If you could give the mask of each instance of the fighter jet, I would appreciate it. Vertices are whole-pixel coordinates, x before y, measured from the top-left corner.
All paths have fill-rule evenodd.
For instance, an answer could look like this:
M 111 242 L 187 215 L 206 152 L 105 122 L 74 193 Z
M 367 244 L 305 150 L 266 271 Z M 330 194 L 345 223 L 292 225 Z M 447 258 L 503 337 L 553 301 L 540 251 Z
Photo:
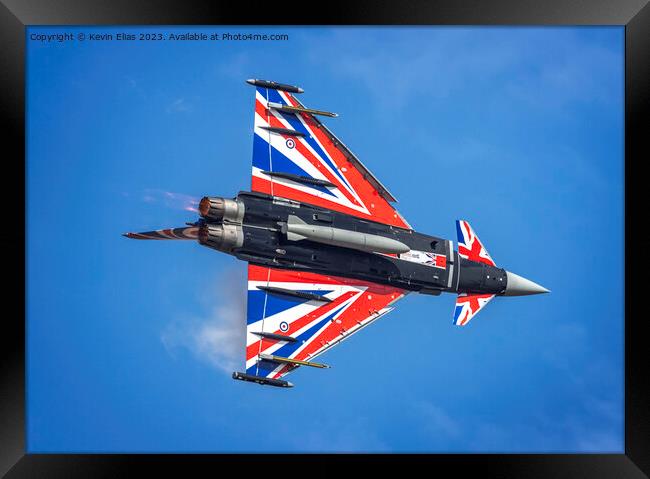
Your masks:
M 448 293 L 457 295 L 452 324 L 465 327 L 479 311 L 495 297 L 529 295 L 550 292 L 542 286 L 497 266 L 467 220 L 456 221 L 457 250 L 451 240 L 416 232 L 393 206 L 395 199 L 386 188 L 318 117 L 337 117 L 334 113 L 305 107 L 296 97 L 304 91 L 299 87 L 252 78 L 246 82 L 255 87 L 251 191 L 241 191 L 233 198 L 204 196 L 198 205 L 199 221 L 180 228 L 125 234 L 128 238 L 158 240 L 194 240 L 204 246 L 233 256 L 248 263 L 248 284 L 245 359 L 245 372 L 233 372 L 234 379 L 281 387 L 293 387 L 291 382 L 281 379 L 299 367 L 328 368 L 314 359 L 391 311 L 397 302 L 410 293 L 433 295 Z

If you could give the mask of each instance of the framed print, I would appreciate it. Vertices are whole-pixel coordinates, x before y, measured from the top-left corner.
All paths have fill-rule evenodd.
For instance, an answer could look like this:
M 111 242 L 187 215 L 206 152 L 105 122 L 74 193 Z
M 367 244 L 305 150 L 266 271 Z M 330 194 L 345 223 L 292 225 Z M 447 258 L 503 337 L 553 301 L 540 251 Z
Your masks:
M 644 258 L 635 248 L 644 216 L 641 167 L 647 152 L 649 6 L 644 2 L 515 2 L 498 1 L 399 5 L 383 2 L 328 3 L 318 17 L 291 8 L 281 13 L 264 5 L 158 4 L 7 2 L 2 5 L 3 111 L 11 178 L 4 193 L 8 213 L 6 249 L 20 280 L 7 281 L 7 297 L 20 306 L 5 317 L 2 470 L 9 477 L 48 475 L 111 477 L 154 468 L 221 467 L 245 461 L 262 466 L 283 461 L 426 465 L 502 477 L 642 477 L 650 471 L 646 339 L 642 306 Z

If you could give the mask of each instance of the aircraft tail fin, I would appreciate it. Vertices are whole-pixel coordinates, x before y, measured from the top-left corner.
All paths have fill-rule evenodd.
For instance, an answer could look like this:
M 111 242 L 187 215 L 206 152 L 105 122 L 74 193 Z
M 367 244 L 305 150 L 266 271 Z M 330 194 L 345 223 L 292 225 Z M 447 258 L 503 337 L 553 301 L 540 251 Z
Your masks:
M 153 231 L 134 233 L 131 232 L 122 234 L 127 238 L 143 240 L 198 240 L 198 226 L 192 225 L 186 227 L 162 229 Z

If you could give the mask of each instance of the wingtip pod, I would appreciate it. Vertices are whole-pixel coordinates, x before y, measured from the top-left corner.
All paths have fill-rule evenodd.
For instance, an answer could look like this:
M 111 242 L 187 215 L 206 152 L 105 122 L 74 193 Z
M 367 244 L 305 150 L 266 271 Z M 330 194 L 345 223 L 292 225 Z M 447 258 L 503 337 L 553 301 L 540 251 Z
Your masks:
M 263 80 L 259 79 L 247 79 L 246 82 L 247 83 L 254 86 L 258 86 L 264 88 L 268 88 L 277 90 L 286 91 L 292 93 L 304 93 L 304 90 L 301 88 L 296 86 L 279 83 L 272 81 Z
M 240 372 L 232 372 L 232 378 L 236 380 L 240 380 L 249 382 L 253 382 L 262 385 L 268 385 L 278 387 L 290 388 L 294 387 L 293 383 L 283 380 L 270 378 L 259 376 L 252 375 Z

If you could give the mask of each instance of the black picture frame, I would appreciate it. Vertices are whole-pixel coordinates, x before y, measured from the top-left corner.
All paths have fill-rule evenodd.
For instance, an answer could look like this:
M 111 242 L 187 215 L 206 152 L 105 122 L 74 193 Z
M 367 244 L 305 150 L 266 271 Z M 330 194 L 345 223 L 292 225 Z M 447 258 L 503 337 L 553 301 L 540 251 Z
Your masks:
M 336 455 L 297 455 L 287 458 L 270 455 L 131 455 L 25 454 L 25 238 L 19 233 L 34 234 L 25 230 L 25 213 L 14 207 L 5 208 L 5 233 L 2 237 L 2 249 L 13 268 L 4 270 L 3 295 L 15 308 L 5 308 L 3 331 L 0 335 L 3 356 L 0 401 L 0 472 L 10 477 L 111 477 L 154 473 L 155 469 L 187 475 L 188 468 L 208 467 L 214 474 L 226 471 L 225 467 L 245 464 L 246 468 L 294 468 L 298 462 L 315 461 L 334 468 L 356 464 L 384 466 L 425 466 L 434 473 L 441 466 L 461 475 L 476 473 L 490 477 L 646 477 L 650 470 L 650 399 L 648 384 L 648 337 L 643 326 L 646 320 L 642 301 L 647 281 L 645 274 L 648 261 L 644 254 L 648 241 L 640 231 L 646 217 L 643 190 L 642 165 L 649 157 L 648 111 L 650 107 L 650 7 L 647 0 L 573 0 L 413 1 L 406 3 L 379 1 L 331 1 L 312 9 L 303 4 L 285 4 L 255 1 L 237 2 L 162 1 L 152 2 L 81 0 L 3 0 L 0 4 L 0 51 L 1 113 L 4 136 L 3 170 L 5 181 L 2 191 L 4 205 L 15 205 L 22 195 L 25 200 L 25 27 L 31 25 L 123 24 L 138 25 L 164 24 L 297 25 L 371 24 L 387 25 L 625 25 L 625 255 L 614 256 L 614 261 L 625 261 L 625 454 L 532 454 Z M 603 244 L 606 251 L 607 238 L 601 238 Z

